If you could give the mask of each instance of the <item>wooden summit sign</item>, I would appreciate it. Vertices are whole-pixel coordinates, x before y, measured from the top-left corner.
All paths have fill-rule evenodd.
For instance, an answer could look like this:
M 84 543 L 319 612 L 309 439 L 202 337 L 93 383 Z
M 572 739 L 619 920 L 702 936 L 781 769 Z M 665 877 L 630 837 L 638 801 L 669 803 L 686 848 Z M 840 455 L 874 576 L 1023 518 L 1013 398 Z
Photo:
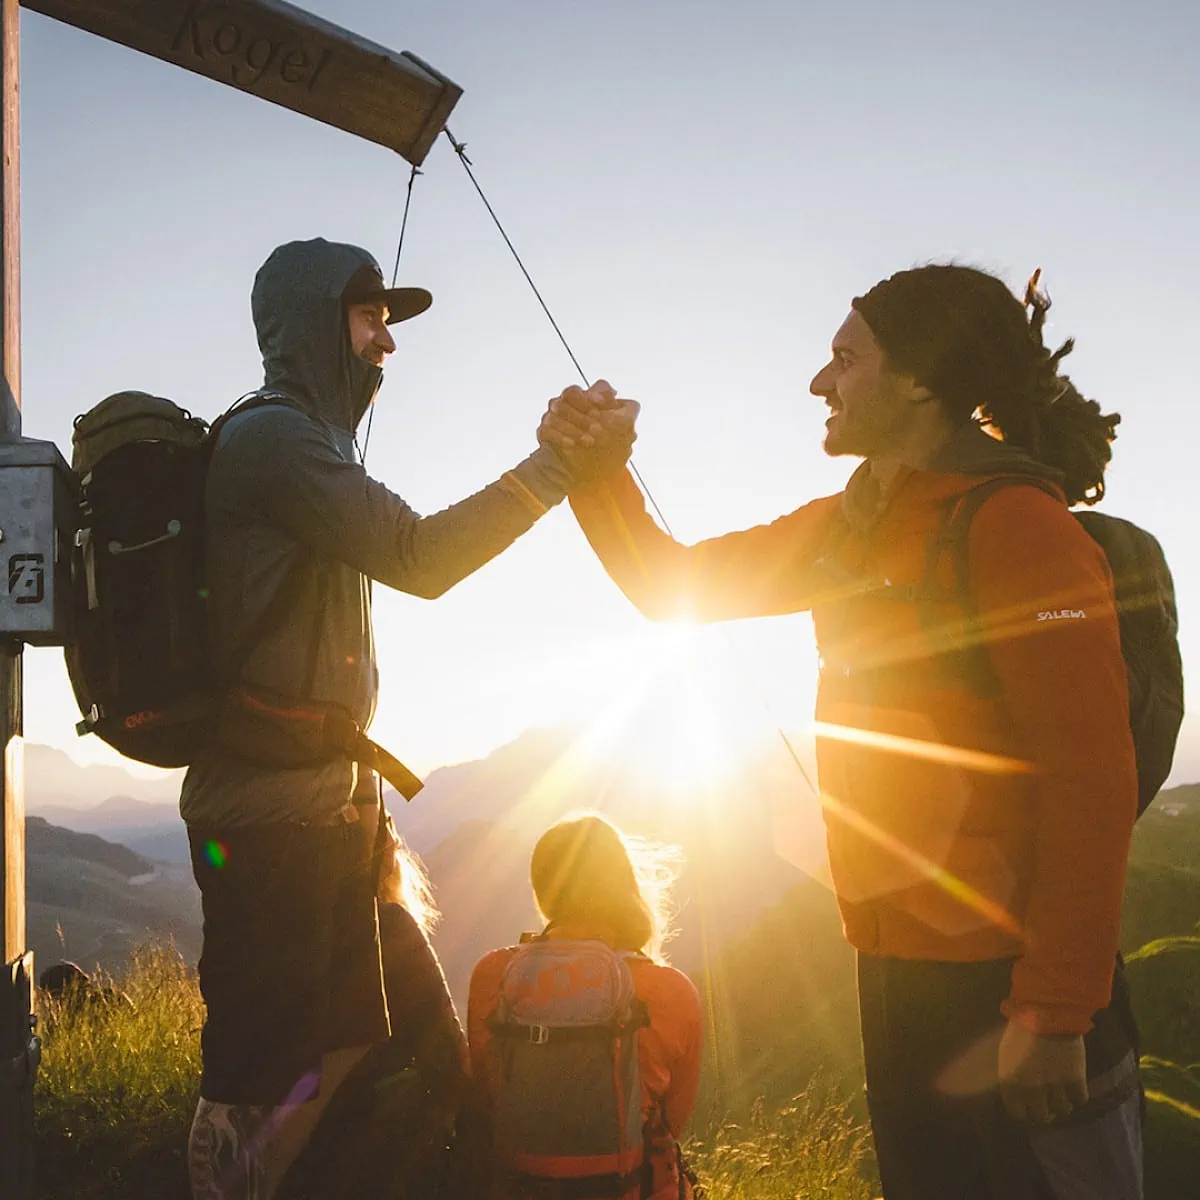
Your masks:
M 285 107 L 397 151 L 414 165 L 420 165 L 444 126 L 463 89 L 408 52 L 395 53 L 281 0 L 21 0 L 22 6 Z

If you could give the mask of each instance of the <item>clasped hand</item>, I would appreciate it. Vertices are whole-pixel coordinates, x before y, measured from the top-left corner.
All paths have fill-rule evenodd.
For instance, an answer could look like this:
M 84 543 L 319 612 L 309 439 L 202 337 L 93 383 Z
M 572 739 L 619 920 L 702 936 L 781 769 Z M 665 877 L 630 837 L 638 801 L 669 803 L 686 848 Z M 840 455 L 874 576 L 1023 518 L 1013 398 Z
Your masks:
M 621 399 L 606 380 L 598 380 L 585 390 L 577 386 L 569 386 L 551 400 L 537 431 L 538 443 L 553 447 L 578 482 L 587 482 L 604 476 L 620 468 L 629 459 L 636 436 L 635 423 L 641 407 L 636 401 Z

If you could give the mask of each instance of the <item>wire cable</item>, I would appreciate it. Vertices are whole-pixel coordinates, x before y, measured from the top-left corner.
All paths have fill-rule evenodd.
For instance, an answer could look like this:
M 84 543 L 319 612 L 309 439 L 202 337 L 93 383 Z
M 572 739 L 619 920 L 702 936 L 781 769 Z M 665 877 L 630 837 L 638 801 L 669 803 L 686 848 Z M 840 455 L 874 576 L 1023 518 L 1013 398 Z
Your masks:
M 416 178 L 423 173 L 414 165 L 411 170 L 407 187 L 406 195 L 390 286 L 396 288 L 400 263 L 412 200 L 413 190 Z M 372 399 L 362 446 L 360 450 L 360 459 L 365 466 L 366 455 L 370 442 L 375 406 Z
M 457 141 L 447 127 L 443 131 L 451 143 L 469 178 L 546 316 L 559 339 L 586 388 L 591 387 L 591 381 L 585 372 L 524 263 L 473 172 L 471 162 L 466 153 L 466 143 Z M 674 535 L 661 509 L 635 464 L 630 460 L 629 468 L 668 534 Z

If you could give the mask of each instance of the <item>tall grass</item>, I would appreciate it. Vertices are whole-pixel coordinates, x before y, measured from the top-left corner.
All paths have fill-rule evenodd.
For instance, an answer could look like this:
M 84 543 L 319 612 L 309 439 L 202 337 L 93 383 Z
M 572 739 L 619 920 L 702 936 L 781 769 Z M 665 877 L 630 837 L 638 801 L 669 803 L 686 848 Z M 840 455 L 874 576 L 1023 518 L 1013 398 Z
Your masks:
M 105 981 L 125 998 L 103 1002 L 42 1001 L 41 1014 L 44 1050 L 36 1087 L 37 1193 L 40 1200 L 187 1200 L 186 1143 L 200 1076 L 199 1035 L 204 1013 L 195 975 L 171 945 L 148 945 L 137 952 L 121 976 Z M 816 1084 L 777 1112 L 758 1102 L 746 1123 L 727 1123 L 707 1137 L 692 1141 L 687 1153 L 710 1200 L 867 1200 L 875 1193 L 864 1179 L 869 1173 L 869 1145 L 866 1132 L 840 1100 Z
M 199 1035 L 204 1012 L 195 975 L 171 945 L 153 944 L 136 951 L 127 969 L 117 978 L 100 980 L 113 988 L 121 998 L 102 1001 L 42 999 L 40 1014 L 44 1047 L 35 1093 L 37 1194 L 44 1200 L 120 1197 L 166 1200 L 187 1196 L 185 1149 L 200 1076 Z
M 851 1114 L 846 1104 L 816 1081 L 787 1105 L 773 1112 L 757 1102 L 745 1124 L 726 1123 L 710 1138 L 693 1140 L 687 1151 L 709 1200 L 868 1200 L 878 1193 L 867 1180 L 872 1173 L 872 1158 L 868 1131 Z

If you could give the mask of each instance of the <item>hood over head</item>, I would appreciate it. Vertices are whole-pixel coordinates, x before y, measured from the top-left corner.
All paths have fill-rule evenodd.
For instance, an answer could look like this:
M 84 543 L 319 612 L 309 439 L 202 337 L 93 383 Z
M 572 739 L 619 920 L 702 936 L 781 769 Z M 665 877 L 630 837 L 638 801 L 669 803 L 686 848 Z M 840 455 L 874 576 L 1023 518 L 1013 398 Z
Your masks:
M 273 251 L 256 275 L 251 298 L 252 313 L 264 366 L 264 387 L 281 391 L 336 427 L 353 433 L 382 382 L 382 370 L 355 356 L 350 348 L 344 299 L 347 286 L 364 265 L 382 275 L 376 259 L 360 247 L 317 239 L 286 243 Z

